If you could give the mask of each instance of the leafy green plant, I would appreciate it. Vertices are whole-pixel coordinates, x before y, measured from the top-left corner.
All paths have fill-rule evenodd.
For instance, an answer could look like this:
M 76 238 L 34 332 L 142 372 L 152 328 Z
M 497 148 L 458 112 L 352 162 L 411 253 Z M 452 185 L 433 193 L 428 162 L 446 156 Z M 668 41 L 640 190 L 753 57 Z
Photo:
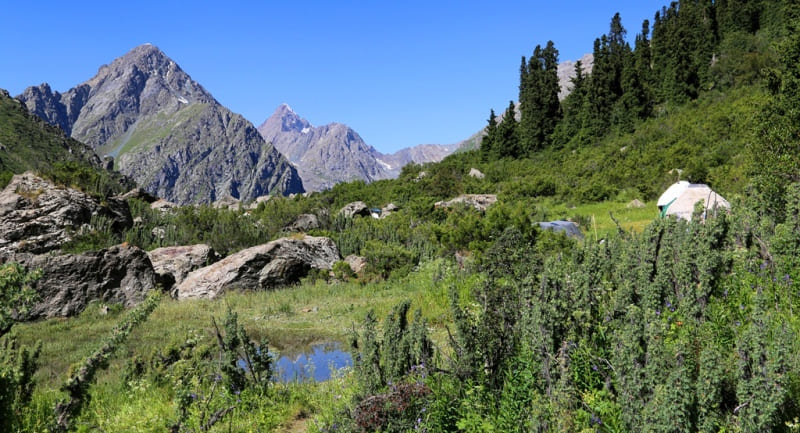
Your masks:
M 0 266 L 0 337 L 7 333 L 11 328 L 18 318 L 24 318 L 38 297 L 36 293 L 29 285 L 41 277 L 41 272 L 37 271 L 30 272 L 17 263 L 7 263 Z

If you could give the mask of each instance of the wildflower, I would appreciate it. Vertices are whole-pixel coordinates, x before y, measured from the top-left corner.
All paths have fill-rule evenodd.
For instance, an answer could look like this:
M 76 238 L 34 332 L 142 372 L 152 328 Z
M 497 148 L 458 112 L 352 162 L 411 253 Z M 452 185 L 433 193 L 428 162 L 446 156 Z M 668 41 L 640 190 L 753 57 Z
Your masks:
M 592 370 L 594 371 L 598 371 L 598 366 L 596 365 L 592 365 Z

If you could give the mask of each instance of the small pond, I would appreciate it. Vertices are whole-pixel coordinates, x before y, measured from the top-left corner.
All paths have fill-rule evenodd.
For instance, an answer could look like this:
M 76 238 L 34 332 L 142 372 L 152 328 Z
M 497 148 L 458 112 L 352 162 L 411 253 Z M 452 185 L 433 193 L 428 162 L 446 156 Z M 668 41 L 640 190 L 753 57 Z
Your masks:
M 281 382 L 302 381 L 315 381 L 319 382 L 329 380 L 339 370 L 353 365 L 353 361 L 350 353 L 342 350 L 339 343 L 312 345 L 310 352 L 287 356 L 282 356 L 275 361 L 276 379 Z

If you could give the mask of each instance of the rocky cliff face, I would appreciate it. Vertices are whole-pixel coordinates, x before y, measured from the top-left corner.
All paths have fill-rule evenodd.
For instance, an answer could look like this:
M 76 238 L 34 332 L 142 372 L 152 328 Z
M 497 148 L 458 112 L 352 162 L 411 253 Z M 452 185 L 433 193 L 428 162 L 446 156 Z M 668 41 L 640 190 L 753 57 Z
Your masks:
M 393 154 L 383 154 L 365 143 L 361 137 L 352 129 L 345 125 L 337 123 L 316 127 L 293 111 L 288 105 L 283 104 L 263 123 L 257 129 L 266 141 L 271 143 L 296 166 L 306 189 L 316 191 L 330 188 L 337 183 L 355 180 L 371 181 L 396 177 L 404 165 L 410 162 L 422 163 L 439 161 L 452 152 L 454 146 L 423 145 L 402 150 Z
M 155 46 L 149 44 L 138 47 L 107 65 L 102 66 L 95 77 L 64 93 L 54 92 L 46 84 L 29 88 L 18 97 L 31 111 L 52 124 L 59 126 L 74 138 L 91 146 L 100 154 L 114 156 L 119 171 L 130 176 L 150 192 L 180 204 L 213 202 L 224 195 L 246 200 L 273 193 L 294 193 L 303 191 L 302 183 L 295 170 L 272 145 L 266 143 L 248 121 L 219 104 L 209 93 Z

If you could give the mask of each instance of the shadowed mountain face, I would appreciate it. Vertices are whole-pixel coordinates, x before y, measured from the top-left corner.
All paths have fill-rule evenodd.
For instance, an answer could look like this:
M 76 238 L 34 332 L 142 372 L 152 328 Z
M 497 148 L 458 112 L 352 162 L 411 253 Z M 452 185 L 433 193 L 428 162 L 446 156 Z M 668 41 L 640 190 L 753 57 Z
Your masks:
M 354 130 L 343 124 L 335 123 L 315 127 L 296 113 L 287 104 L 282 104 L 258 129 L 265 140 L 271 143 L 296 166 L 306 188 L 312 192 L 330 188 L 337 183 L 355 180 L 371 181 L 397 177 L 403 165 L 412 162 L 422 163 L 439 161 L 452 152 L 453 147 L 430 145 L 423 145 L 405 149 L 392 154 L 383 154 L 366 144 Z
M 212 202 L 228 195 L 245 201 L 267 194 L 283 194 L 303 192 L 303 185 L 295 169 L 273 146 L 265 142 L 251 123 L 221 105 L 207 91 L 155 46 L 147 44 L 135 48 L 127 54 L 100 68 L 96 76 L 64 93 L 53 92 L 47 84 L 28 88 L 19 98 L 30 111 L 52 124 L 60 127 L 72 137 L 93 147 L 98 154 L 114 156 L 119 171 L 130 176 L 151 193 L 180 204 Z

